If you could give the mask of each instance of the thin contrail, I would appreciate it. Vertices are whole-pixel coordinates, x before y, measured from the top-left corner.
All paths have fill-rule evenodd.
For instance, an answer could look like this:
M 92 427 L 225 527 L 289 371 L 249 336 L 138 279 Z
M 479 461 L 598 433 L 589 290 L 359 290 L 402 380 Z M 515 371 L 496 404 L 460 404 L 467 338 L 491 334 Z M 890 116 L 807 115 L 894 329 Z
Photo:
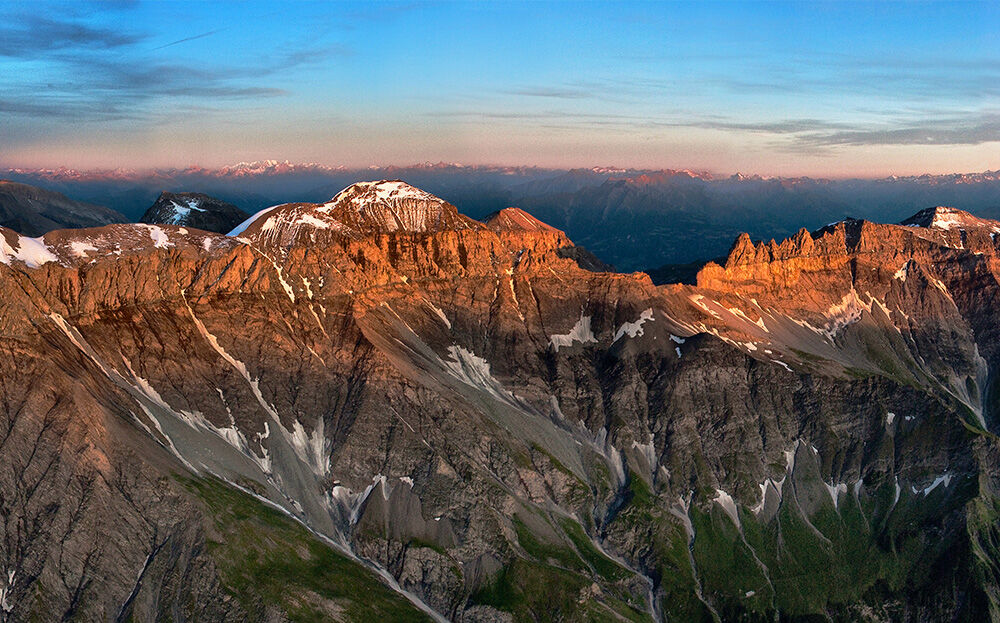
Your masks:
M 226 29 L 217 29 L 200 34 L 184 38 L 153 48 L 153 50 L 157 50 L 161 49 L 182 43 L 210 36 L 222 31 Z

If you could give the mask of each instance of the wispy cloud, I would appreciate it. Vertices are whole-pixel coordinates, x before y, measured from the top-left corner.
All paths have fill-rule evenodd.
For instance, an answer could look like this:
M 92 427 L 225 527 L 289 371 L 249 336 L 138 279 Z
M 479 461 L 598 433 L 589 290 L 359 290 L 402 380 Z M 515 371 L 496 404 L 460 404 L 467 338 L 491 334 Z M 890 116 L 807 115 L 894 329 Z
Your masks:
M 69 49 L 92 50 L 110 50 L 132 45 L 142 40 L 144 36 L 119 30 L 93 27 L 74 21 L 55 20 L 36 16 L 26 16 L 19 19 L 12 19 L 8 15 L 0 27 L 0 56 L 32 59 L 46 53 Z
M 807 146 L 826 147 L 833 146 L 891 145 L 978 145 L 983 143 L 1000 141 L 1000 113 L 975 113 L 970 115 L 945 119 L 929 119 L 921 123 L 911 123 L 901 127 L 877 128 L 860 128 L 829 132 L 808 133 L 798 137 L 798 141 Z
M 309 47 L 287 50 L 278 54 L 275 60 L 255 69 L 257 74 L 271 74 L 290 70 L 305 66 L 322 63 L 333 58 L 347 58 L 354 55 L 354 50 L 348 46 L 337 43 L 322 45 L 313 45 Z
M 753 123 L 726 121 L 701 121 L 677 124 L 696 128 L 735 131 L 744 131 L 758 133 L 783 134 L 794 134 L 834 130 L 849 130 L 853 128 L 852 124 L 814 119 L 789 119 L 780 121 Z
M 593 91 L 580 88 L 535 87 L 527 87 L 508 91 L 509 94 L 520 96 L 545 98 L 568 99 L 580 99 L 593 97 L 595 95 Z
M 259 62 L 230 67 L 207 62 L 196 66 L 186 62 L 167 62 L 151 52 L 219 33 L 227 29 L 215 29 L 174 41 L 152 49 L 145 46 L 151 37 L 142 33 L 93 27 L 72 19 L 59 20 L 35 17 L 9 17 L 0 24 L 0 57 L 36 61 L 43 58 L 49 69 L 42 73 L 0 72 L 0 112 L 25 119 L 89 123 L 125 119 L 156 119 L 162 116 L 162 105 L 172 100 L 178 103 L 198 100 L 208 110 L 219 110 L 239 101 L 249 102 L 288 95 L 288 90 L 271 84 L 290 70 L 324 62 L 333 57 L 347 57 L 353 53 L 348 47 L 336 44 L 314 44 L 275 51 L 261 57 Z
M 677 124 L 682 126 L 740 132 L 748 132 L 781 136 L 783 149 L 816 154 L 838 147 L 905 145 L 974 145 L 1000 141 L 1000 111 L 966 111 L 964 112 L 920 117 L 910 114 L 903 114 L 879 123 L 851 123 L 813 119 L 793 119 L 770 122 L 748 123 L 733 121 L 695 121 Z
M 687 128 L 715 130 L 737 134 L 746 133 L 775 136 L 775 148 L 819 155 L 836 147 L 878 145 L 976 145 L 1000 140 L 1000 111 L 967 111 L 948 114 L 943 110 L 931 115 L 916 114 L 912 111 L 897 114 L 881 123 L 854 123 L 832 119 L 804 118 L 754 122 L 692 112 L 676 112 L 664 116 L 588 113 L 564 110 L 522 111 L 481 111 L 443 110 L 426 113 L 430 117 L 530 125 L 539 128 L 575 131 L 586 128 L 620 132 L 648 132 Z

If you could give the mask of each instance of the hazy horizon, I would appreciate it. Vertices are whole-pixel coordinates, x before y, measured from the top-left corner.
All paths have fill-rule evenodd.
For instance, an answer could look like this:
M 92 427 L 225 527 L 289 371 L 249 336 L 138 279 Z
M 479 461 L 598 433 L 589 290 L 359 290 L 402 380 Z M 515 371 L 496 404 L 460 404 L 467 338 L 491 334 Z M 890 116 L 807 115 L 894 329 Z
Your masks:
M 936 172 L 896 173 L 864 175 L 783 175 L 760 171 L 722 171 L 684 167 L 631 167 L 601 164 L 562 167 L 531 164 L 501 163 L 480 163 L 432 161 L 377 164 L 351 166 L 335 163 L 280 160 L 271 158 L 257 160 L 232 162 L 214 166 L 208 166 L 196 163 L 177 166 L 115 167 L 70 167 L 63 165 L 22 166 L 2 164 L 0 170 L 34 173 L 64 171 L 96 176 L 101 174 L 128 173 L 138 176 L 169 172 L 201 171 L 218 172 L 227 169 L 235 169 L 241 166 L 263 165 L 270 163 L 295 167 L 322 167 L 331 171 L 349 172 L 428 169 L 453 167 L 487 171 L 492 170 L 515 169 L 531 171 L 568 172 L 574 171 L 619 172 L 634 174 L 666 172 L 686 173 L 718 180 L 740 175 L 765 179 L 787 179 L 806 178 L 820 180 L 880 180 L 892 177 L 909 177 L 963 175 L 975 176 L 1000 172 L 1000 168 L 971 171 L 956 170 Z

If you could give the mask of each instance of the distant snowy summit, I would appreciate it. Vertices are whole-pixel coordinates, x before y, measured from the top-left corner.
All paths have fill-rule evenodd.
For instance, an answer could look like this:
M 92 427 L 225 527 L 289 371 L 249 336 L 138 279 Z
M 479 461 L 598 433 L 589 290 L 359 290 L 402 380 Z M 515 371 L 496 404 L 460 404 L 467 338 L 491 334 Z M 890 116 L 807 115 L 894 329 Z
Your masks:
M 226 233 L 248 217 L 247 213 L 234 205 L 201 193 L 177 193 L 163 192 L 156 201 L 141 217 L 140 222 L 155 225 L 176 225 L 220 233 Z

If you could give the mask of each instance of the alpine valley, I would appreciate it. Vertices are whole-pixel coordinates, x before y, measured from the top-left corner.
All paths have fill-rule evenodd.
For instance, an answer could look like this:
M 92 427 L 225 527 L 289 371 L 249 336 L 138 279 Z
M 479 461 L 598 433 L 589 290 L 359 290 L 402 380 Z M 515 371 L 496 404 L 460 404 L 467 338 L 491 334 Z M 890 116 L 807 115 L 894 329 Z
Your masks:
M 53 230 L 37 238 L 0 229 L 0 621 L 164 621 L 977 621 L 1000 618 L 1000 448 L 996 403 L 1000 397 L 1000 223 L 950 208 L 928 208 L 897 226 L 849 219 L 775 243 L 738 238 L 725 260 L 702 267 L 694 284 L 655 285 L 645 273 L 616 274 L 558 230 L 513 207 L 474 221 L 445 201 L 398 180 L 353 184 L 325 203 L 295 203 L 266 208 L 224 235 L 169 221 L 206 212 L 204 197 L 163 195 L 174 211 L 154 223 Z

